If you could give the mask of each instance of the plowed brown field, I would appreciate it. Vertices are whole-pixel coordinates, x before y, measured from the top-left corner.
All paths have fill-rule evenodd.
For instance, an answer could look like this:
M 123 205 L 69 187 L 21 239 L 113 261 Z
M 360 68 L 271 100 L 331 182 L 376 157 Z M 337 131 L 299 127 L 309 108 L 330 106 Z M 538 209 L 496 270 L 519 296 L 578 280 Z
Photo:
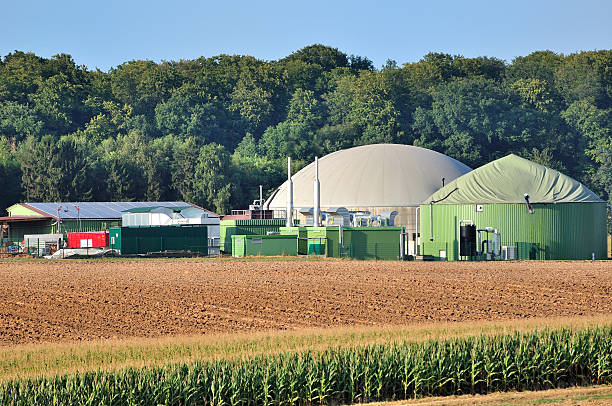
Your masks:
M 153 337 L 165 335 L 356 325 L 399 325 L 437 321 L 500 320 L 516 318 L 612 314 L 612 262 L 419 263 L 415 262 L 295 261 L 163 260 L 48 261 L 0 262 L 0 344 L 92 339 L 116 337 Z

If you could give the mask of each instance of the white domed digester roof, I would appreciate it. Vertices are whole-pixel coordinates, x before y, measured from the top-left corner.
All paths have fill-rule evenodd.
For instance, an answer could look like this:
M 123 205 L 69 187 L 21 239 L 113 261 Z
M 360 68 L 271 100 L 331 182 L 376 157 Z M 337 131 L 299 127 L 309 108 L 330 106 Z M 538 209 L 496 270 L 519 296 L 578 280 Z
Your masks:
M 385 207 L 394 206 L 398 207 L 417 206 L 433 193 L 442 187 L 442 177 L 447 183 L 472 170 L 468 166 L 443 154 L 423 148 L 398 144 L 373 144 L 337 151 L 319 159 L 319 170 L 321 207 Z M 292 176 L 293 186 L 294 208 L 313 207 L 313 184 L 315 168 L 313 162 Z M 287 182 L 284 182 L 266 202 L 266 206 L 271 209 L 284 209 L 286 205 L 286 192 Z

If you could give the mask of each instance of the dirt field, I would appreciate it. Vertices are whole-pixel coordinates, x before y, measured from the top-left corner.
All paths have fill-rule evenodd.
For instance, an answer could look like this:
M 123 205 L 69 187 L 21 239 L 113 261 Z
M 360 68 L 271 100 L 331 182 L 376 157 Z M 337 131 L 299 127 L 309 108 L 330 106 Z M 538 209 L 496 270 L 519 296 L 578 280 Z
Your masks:
M 468 395 L 447 397 L 427 398 L 410 401 L 375 403 L 366 404 L 369 406 L 398 406 L 403 405 L 440 406 L 444 405 L 453 406 L 481 405 L 496 406 L 525 405 L 539 405 L 543 404 L 555 406 L 578 405 L 587 405 L 591 406 L 608 405 L 612 404 L 612 386 L 595 386 L 593 387 L 575 387 L 564 389 L 556 389 L 540 391 L 510 392 L 506 392 L 494 393 L 486 395 Z
M 247 331 L 354 325 L 403 325 L 422 322 L 480 320 L 500 320 L 516 318 L 612 314 L 612 262 L 423 263 L 324 261 L 240 261 L 192 260 L 0 261 L 0 345 L 47 341 L 88 340 L 101 338 L 154 337 L 165 335 Z

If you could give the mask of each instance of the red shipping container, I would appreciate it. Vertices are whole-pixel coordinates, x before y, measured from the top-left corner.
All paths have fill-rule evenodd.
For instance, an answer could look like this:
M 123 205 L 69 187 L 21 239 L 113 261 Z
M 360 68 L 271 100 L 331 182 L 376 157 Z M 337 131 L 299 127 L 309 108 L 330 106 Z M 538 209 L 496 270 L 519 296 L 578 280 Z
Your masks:
M 68 248 L 78 248 L 101 247 L 108 247 L 108 232 L 73 232 L 68 234 Z

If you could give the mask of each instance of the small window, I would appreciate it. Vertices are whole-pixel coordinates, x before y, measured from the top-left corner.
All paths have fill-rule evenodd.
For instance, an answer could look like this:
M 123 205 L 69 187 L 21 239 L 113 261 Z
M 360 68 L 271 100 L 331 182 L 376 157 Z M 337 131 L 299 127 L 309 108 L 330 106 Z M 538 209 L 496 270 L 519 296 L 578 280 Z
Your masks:
M 251 240 L 253 244 L 262 244 L 262 239 L 260 238 L 254 238 Z

